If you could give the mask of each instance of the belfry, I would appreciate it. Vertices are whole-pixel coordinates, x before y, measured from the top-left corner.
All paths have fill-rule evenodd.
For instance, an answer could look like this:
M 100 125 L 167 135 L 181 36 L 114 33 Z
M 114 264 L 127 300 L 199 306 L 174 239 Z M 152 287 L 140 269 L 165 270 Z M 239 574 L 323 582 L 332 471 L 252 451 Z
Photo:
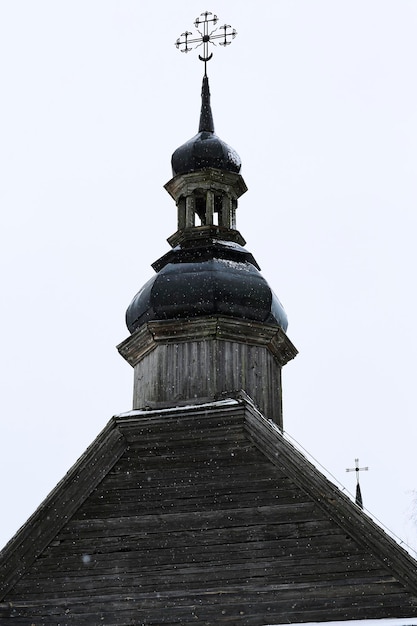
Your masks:
M 199 132 L 172 154 L 172 179 L 164 186 L 177 206 L 177 231 L 168 239 L 171 249 L 153 264 L 155 275 L 137 292 L 125 314 L 130 335 L 117 348 L 134 370 L 133 410 L 112 417 L 97 438 L 0 554 L 0 623 L 18 626 L 81 626 L 102 624 L 109 626 L 179 624 L 261 626 L 296 623 L 381 619 L 417 618 L 417 563 L 291 444 L 283 431 L 281 369 L 297 352 L 286 334 L 287 318 L 284 309 L 265 279 L 237 227 L 238 200 L 247 189 L 240 172 L 242 163 L 236 152 L 215 134 L 207 73 L 210 44 L 228 45 L 236 33 L 228 24 L 213 30 L 218 18 L 207 12 L 196 19 L 197 37 L 186 31 L 175 45 L 186 53 L 192 44 L 203 47 L 204 74 Z

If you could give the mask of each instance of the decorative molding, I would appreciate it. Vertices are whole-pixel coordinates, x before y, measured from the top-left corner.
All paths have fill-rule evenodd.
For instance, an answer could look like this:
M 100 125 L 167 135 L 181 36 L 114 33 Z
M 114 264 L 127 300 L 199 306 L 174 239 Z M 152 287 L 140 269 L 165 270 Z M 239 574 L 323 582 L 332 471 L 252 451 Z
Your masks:
M 166 190 L 176 202 L 183 195 L 188 195 L 197 189 L 215 189 L 227 193 L 231 193 L 237 199 L 247 191 L 247 187 L 244 180 L 241 175 L 233 172 L 229 172 L 212 168 L 206 168 L 198 171 L 185 174 L 179 174 L 166 183 L 164 187 Z
M 214 239 L 226 241 L 231 241 L 237 243 L 242 246 L 246 245 L 246 241 L 238 230 L 237 230 L 223 226 L 213 225 L 205 225 L 203 226 L 197 226 L 181 229 L 177 231 L 167 239 L 168 242 L 171 246 L 173 248 L 186 242 L 194 242 L 204 240 L 210 240 Z M 158 267 L 157 262 L 151 265 L 158 272 Z M 255 261 L 254 264 L 259 270 L 259 267 Z
M 201 317 L 191 320 L 150 321 L 141 327 L 124 341 L 117 346 L 118 351 L 125 360 L 133 367 L 147 354 L 154 349 L 158 344 L 191 342 L 205 340 L 216 340 L 233 341 L 244 344 L 264 346 L 268 348 L 279 364 L 283 366 L 297 355 L 298 351 L 281 328 L 274 326 L 240 319 L 223 317 Z

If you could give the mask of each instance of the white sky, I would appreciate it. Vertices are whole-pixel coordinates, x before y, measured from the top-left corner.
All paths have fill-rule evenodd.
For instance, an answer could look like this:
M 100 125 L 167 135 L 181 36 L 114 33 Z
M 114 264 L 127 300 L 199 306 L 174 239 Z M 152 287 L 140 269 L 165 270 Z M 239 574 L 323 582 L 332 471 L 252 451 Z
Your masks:
M 344 472 L 357 458 L 371 469 L 361 479 L 365 506 L 398 535 L 417 549 L 416 404 L 417 334 L 416 261 L 417 201 L 417 3 L 413 0 L 223 0 L 210 6 L 191 0 L 141 2 L 137 0 L 0 0 L 0 220 L 2 282 L 1 369 L 0 545 L 4 544 L 40 503 L 113 415 L 131 408 L 132 372 L 114 348 L 128 336 L 123 314 L 132 297 L 153 272 L 149 265 L 169 249 L 165 239 L 176 230 L 176 207 L 162 186 L 170 179 L 170 153 L 197 132 L 203 67 L 194 54 L 182 55 L 173 44 L 203 10 L 210 10 L 237 29 L 239 35 L 228 49 L 216 49 L 209 71 L 216 132 L 240 153 L 248 192 L 239 203 L 238 227 L 289 316 L 289 336 L 301 353 L 284 368 L 284 428 L 353 492 L 356 476 Z

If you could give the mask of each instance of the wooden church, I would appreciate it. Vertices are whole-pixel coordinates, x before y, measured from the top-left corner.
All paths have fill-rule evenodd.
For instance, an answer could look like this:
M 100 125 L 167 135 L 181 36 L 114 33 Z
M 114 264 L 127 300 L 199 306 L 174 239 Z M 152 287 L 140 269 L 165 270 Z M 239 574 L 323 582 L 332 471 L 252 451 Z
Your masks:
M 176 624 L 262 626 L 277 624 L 392 618 L 417 618 L 417 562 L 296 450 L 284 436 L 281 405 L 281 368 L 298 353 L 286 334 L 287 318 L 282 306 L 261 273 L 236 226 L 238 199 L 246 190 L 238 154 L 215 134 L 211 109 L 207 74 L 203 77 L 199 132 L 172 154 L 173 178 L 164 186 L 177 205 L 178 229 L 168 240 L 171 249 L 152 265 L 156 275 L 141 288 L 127 309 L 128 338 L 117 347 L 134 369 L 134 410 L 113 417 L 89 448 L 0 554 L 0 624 L 19 626 L 112 626 Z

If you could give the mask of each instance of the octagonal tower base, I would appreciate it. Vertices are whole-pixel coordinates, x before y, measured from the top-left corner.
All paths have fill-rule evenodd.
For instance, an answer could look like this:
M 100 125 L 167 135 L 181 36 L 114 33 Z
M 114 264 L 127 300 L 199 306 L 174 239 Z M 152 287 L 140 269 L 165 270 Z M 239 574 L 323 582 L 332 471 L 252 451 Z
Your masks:
M 150 321 L 142 326 L 118 346 L 119 353 L 134 367 L 134 388 L 133 409 L 154 408 L 160 406 L 177 406 L 215 400 L 227 396 L 232 396 L 242 390 L 248 395 L 263 414 L 282 428 L 282 404 L 281 367 L 296 355 L 297 351 L 282 329 L 278 327 L 240 319 L 210 316 L 188 320 Z

